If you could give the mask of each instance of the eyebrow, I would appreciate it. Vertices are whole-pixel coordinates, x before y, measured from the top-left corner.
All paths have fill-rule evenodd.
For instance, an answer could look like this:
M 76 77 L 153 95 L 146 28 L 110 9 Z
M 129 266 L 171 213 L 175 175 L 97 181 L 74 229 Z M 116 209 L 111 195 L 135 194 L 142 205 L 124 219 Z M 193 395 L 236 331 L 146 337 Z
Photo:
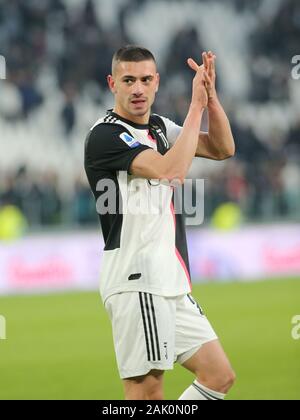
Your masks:
M 122 80 L 127 79 L 135 79 L 133 80 L 137 79 L 137 77 L 130 75 L 126 75 L 122 77 Z M 141 79 L 144 79 L 149 78 L 153 79 L 155 77 L 152 75 L 144 75 L 146 76 L 142 76 Z

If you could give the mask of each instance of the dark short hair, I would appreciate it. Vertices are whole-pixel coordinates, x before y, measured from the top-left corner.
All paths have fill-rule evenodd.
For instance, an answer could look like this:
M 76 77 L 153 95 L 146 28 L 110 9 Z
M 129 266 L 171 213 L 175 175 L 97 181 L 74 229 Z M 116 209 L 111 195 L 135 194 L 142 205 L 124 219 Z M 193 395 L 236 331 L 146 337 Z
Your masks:
M 153 60 L 156 64 L 156 61 L 153 54 L 147 49 L 139 46 L 133 45 L 128 45 L 121 47 L 114 55 L 112 61 L 112 67 L 116 64 L 114 63 L 127 61 L 128 62 L 138 62 L 148 60 Z

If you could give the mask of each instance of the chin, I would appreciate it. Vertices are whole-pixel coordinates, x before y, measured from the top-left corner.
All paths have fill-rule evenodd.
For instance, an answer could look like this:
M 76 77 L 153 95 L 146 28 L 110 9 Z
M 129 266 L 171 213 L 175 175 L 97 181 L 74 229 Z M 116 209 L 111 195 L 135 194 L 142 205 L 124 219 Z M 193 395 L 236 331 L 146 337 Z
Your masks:
M 131 110 L 130 109 L 130 113 L 133 115 L 138 116 L 145 116 L 143 115 L 147 114 L 148 110 L 147 109 L 141 110 L 143 109 L 139 110 L 133 110 L 135 109 Z
M 135 116 L 136 115 L 139 116 L 143 116 L 147 114 L 148 112 L 148 110 L 144 110 L 146 111 L 140 111 L 136 112 Z

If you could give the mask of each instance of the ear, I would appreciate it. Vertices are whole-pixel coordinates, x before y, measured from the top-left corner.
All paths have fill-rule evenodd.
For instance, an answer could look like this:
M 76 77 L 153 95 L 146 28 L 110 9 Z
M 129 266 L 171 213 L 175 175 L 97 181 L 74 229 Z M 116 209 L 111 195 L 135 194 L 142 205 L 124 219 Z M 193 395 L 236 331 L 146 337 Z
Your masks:
M 155 93 L 156 92 L 157 93 L 159 88 L 160 80 L 160 76 L 158 72 L 156 76 L 157 76 L 156 87 Z
M 116 93 L 115 83 L 112 75 L 108 75 L 107 77 L 107 81 L 109 88 L 110 89 L 112 93 Z

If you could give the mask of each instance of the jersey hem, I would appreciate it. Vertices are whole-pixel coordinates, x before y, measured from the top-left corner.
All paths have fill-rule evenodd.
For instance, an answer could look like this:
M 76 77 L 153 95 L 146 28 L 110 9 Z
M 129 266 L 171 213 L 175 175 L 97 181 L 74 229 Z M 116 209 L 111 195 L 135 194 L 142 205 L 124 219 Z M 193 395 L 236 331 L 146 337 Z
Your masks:
M 182 290 L 175 293 L 173 292 L 175 291 L 162 290 L 158 288 L 151 288 L 147 287 L 143 288 L 144 287 L 134 288 L 128 288 L 120 287 L 113 289 L 110 291 L 102 294 L 100 289 L 100 294 L 102 298 L 103 303 L 105 304 L 106 300 L 110 297 L 115 294 L 121 293 L 132 292 L 137 292 L 148 293 L 159 296 L 166 297 L 176 297 L 184 295 L 189 294 L 193 291 L 190 287 L 186 288 L 186 290 Z

